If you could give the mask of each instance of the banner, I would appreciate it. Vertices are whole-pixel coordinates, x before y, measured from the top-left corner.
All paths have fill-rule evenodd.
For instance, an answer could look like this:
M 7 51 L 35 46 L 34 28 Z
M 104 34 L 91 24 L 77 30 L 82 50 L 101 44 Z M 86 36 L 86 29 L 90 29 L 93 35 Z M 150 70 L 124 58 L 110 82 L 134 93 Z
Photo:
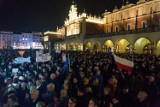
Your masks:
M 21 64 L 27 62 L 28 63 L 32 62 L 30 61 L 30 57 L 25 58 L 23 57 L 18 57 L 14 59 L 14 61 L 13 59 L 14 63 Z
M 62 53 L 62 62 L 66 62 L 66 54 L 64 53 Z
M 61 50 L 57 49 L 54 51 L 57 53 L 61 53 Z
M 46 62 L 51 60 L 51 57 L 49 53 L 43 54 L 39 53 L 41 52 L 36 51 L 36 62 Z

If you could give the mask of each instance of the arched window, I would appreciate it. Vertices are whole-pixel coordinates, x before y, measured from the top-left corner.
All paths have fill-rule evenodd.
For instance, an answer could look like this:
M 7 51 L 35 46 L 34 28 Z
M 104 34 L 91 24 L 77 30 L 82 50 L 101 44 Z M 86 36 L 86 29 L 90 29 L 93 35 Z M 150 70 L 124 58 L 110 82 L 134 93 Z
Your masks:
M 146 28 L 147 26 L 147 21 L 143 21 L 142 24 L 142 28 Z
M 116 32 L 119 32 L 119 28 L 120 27 L 116 26 Z
M 106 28 L 106 33 L 108 33 L 108 28 Z
M 128 31 L 131 30 L 131 24 L 129 24 L 131 23 L 127 24 L 127 29 Z

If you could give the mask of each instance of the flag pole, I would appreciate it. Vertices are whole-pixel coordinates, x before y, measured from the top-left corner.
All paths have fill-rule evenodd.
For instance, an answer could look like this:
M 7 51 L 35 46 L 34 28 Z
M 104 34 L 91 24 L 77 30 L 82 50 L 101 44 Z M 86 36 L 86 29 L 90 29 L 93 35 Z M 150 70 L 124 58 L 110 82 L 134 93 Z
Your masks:
M 38 69 L 38 61 L 37 63 L 37 71 Z
M 123 79 L 125 78 L 124 74 L 122 73 L 122 69 L 119 68 L 120 73 Z
M 70 73 L 70 62 L 69 62 L 68 66 L 69 70 Z M 70 61 L 69 52 L 68 55 L 69 61 Z

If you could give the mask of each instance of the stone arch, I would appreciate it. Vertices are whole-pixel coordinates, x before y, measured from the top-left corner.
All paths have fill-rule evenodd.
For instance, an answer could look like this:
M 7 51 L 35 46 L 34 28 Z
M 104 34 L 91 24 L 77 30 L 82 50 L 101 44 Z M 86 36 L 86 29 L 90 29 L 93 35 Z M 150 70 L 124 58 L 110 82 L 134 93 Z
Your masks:
M 110 40 L 106 40 L 103 45 L 103 50 L 106 51 L 109 49 L 112 49 L 113 52 L 114 43 Z
M 99 41 L 95 41 L 95 44 L 93 46 L 93 50 L 96 51 L 101 51 L 101 43 Z
M 85 50 L 91 50 L 92 48 L 92 43 L 91 42 L 87 42 L 85 46 Z
M 65 46 L 67 50 L 76 51 L 82 51 L 83 49 L 83 43 L 77 42 L 69 42 L 64 45 Z
M 159 40 L 156 47 L 157 54 L 160 55 L 160 40 Z
M 134 44 L 134 52 L 142 54 L 143 53 L 149 53 L 147 52 L 151 53 L 152 49 L 151 51 L 151 41 L 148 39 L 144 37 L 140 37 L 142 38 L 137 39 L 135 43 Z
M 75 44 L 72 42 L 71 42 L 67 44 L 68 46 L 68 50 L 76 50 Z
M 121 40 L 117 41 L 116 45 L 115 49 L 116 47 L 116 52 L 121 53 L 126 53 L 127 52 L 127 48 L 129 45 L 130 44 L 128 40 L 126 39 L 119 39 Z

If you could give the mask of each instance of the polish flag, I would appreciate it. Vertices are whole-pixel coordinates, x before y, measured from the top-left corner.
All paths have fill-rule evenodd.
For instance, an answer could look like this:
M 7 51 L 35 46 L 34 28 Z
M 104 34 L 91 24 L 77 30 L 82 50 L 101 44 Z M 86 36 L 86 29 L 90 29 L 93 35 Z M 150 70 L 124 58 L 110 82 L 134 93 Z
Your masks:
M 131 61 L 120 57 L 115 55 L 114 53 L 115 64 L 116 62 L 117 67 L 125 70 L 129 73 L 127 74 L 131 74 L 132 72 L 133 66 L 134 68 L 134 63 Z

